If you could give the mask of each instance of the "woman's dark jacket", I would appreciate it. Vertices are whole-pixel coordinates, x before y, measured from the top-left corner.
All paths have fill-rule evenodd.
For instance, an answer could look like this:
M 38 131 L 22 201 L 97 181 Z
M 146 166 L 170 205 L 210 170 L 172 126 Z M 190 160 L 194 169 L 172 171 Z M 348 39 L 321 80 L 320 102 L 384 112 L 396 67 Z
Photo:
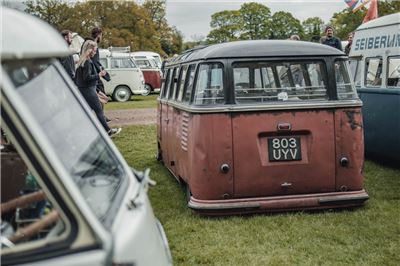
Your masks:
M 76 69 L 75 82 L 78 88 L 86 88 L 96 86 L 99 78 L 98 73 L 95 66 L 92 61 L 89 59 L 87 60 L 86 60 L 84 64 L 80 66 Z

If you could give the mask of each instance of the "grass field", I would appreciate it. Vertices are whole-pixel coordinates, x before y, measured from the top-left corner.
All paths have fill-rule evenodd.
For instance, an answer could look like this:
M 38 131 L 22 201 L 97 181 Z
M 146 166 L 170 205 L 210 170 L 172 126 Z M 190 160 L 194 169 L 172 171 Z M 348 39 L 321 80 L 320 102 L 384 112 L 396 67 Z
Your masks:
M 400 265 L 400 171 L 383 167 L 372 162 L 365 162 L 365 187 L 371 198 L 364 207 L 350 211 L 332 211 L 312 213 L 299 212 L 270 215 L 259 215 L 243 217 L 209 218 L 200 217 L 186 207 L 184 193 L 176 181 L 164 167 L 155 160 L 156 146 L 155 126 L 134 126 L 124 128 L 121 134 L 113 139 L 130 165 L 139 170 L 151 167 L 151 177 L 157 181 L 157 186 L 149 190 L 149 194 L 155 214 L 160 220 L 166 231 L 175 265 L 345 265 Z
M 151 94 L 147 96 L 136 95 L 132 96 L 131 100 L 122 103 L 114 101 L 109 101 L 105 106 L 105 110 L 127 109 L 144 108 L 156 108 L 157 104 L 157 98 L 159 94 Z

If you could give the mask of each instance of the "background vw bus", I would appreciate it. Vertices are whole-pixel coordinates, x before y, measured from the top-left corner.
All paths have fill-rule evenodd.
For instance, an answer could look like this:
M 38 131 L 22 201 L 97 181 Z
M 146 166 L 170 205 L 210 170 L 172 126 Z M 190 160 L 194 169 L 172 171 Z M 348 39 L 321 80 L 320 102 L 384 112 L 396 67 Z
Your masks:
M 129 100 L 133 94 L 141 94 L 146 93 L 144 77 L 142 72 L 128 53 L 111 52 L 107 50 L 103 49 L 99 49 L 100 57 L 100 61 L 106 71 L 110 74 L 111 79 L 110 83 L 103 80 L 106 94 L 111 96 L 115 101 L 121 102 L 125 102 Z
M 161 83 L 161 71 L 158 67 L 156 62 L 154 58 L 149 56 L 133 56 L 134 59 L 136 63 L 142 71 L 145 81 L 145 88 L 146 92 L 141 95 L 148 95 L 152 92 L 158 92 L 160 91 Z
M 363 102 L 363 107 L 366 155 L 382 162 L 391 163 L 397 166 L 400 162 L 400 48 L 400 13 L 397 13 L 376 19 L 361 25 L 355 32 L 352 46 L 349 57 L 351 58 L 350 64 L 358 94 Z

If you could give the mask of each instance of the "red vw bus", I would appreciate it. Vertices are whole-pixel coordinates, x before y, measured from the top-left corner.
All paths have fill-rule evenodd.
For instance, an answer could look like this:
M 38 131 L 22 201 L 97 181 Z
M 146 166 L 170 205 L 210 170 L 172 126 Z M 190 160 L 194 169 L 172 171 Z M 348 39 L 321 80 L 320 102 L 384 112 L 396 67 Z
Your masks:
M 145 82 L 145 91 L 147 91 L 141 94 L 145 96 L 148 95 L 152 92 L 158 92 L 160 91 L 161 83 L 161 72 L 157 65 L 156 61 L 152 58 L 148 56 L 133 56 L 133 57 L 135 61 L 138 65 L 142 72 L 144 76 Z
M 364 157 L 363 130 L 361 108 L 362 104 L 349 77 L 347 58 L 343 52 L 328 46 L 306 42 L 261 40 L 257 41 L 242 41 L 213 45 L 185 52 L 166 66 L 166 76 L 158 102 L 158 157 L 176 178 L 186 187 L 189 207 L 203 214 L 211 215 L 322 209 L 329 208 L 344 208 L 362 205 L 369 198 L 363 187 L 363 169 Z

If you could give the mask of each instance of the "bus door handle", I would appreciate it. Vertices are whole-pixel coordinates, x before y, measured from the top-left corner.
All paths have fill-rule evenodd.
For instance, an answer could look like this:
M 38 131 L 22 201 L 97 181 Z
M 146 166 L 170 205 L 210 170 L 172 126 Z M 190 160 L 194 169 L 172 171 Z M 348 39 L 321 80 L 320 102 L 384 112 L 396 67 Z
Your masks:
M 169 119 L 168 118 L 164 118 L 164 121 L 168 123 L 169 121 Z

